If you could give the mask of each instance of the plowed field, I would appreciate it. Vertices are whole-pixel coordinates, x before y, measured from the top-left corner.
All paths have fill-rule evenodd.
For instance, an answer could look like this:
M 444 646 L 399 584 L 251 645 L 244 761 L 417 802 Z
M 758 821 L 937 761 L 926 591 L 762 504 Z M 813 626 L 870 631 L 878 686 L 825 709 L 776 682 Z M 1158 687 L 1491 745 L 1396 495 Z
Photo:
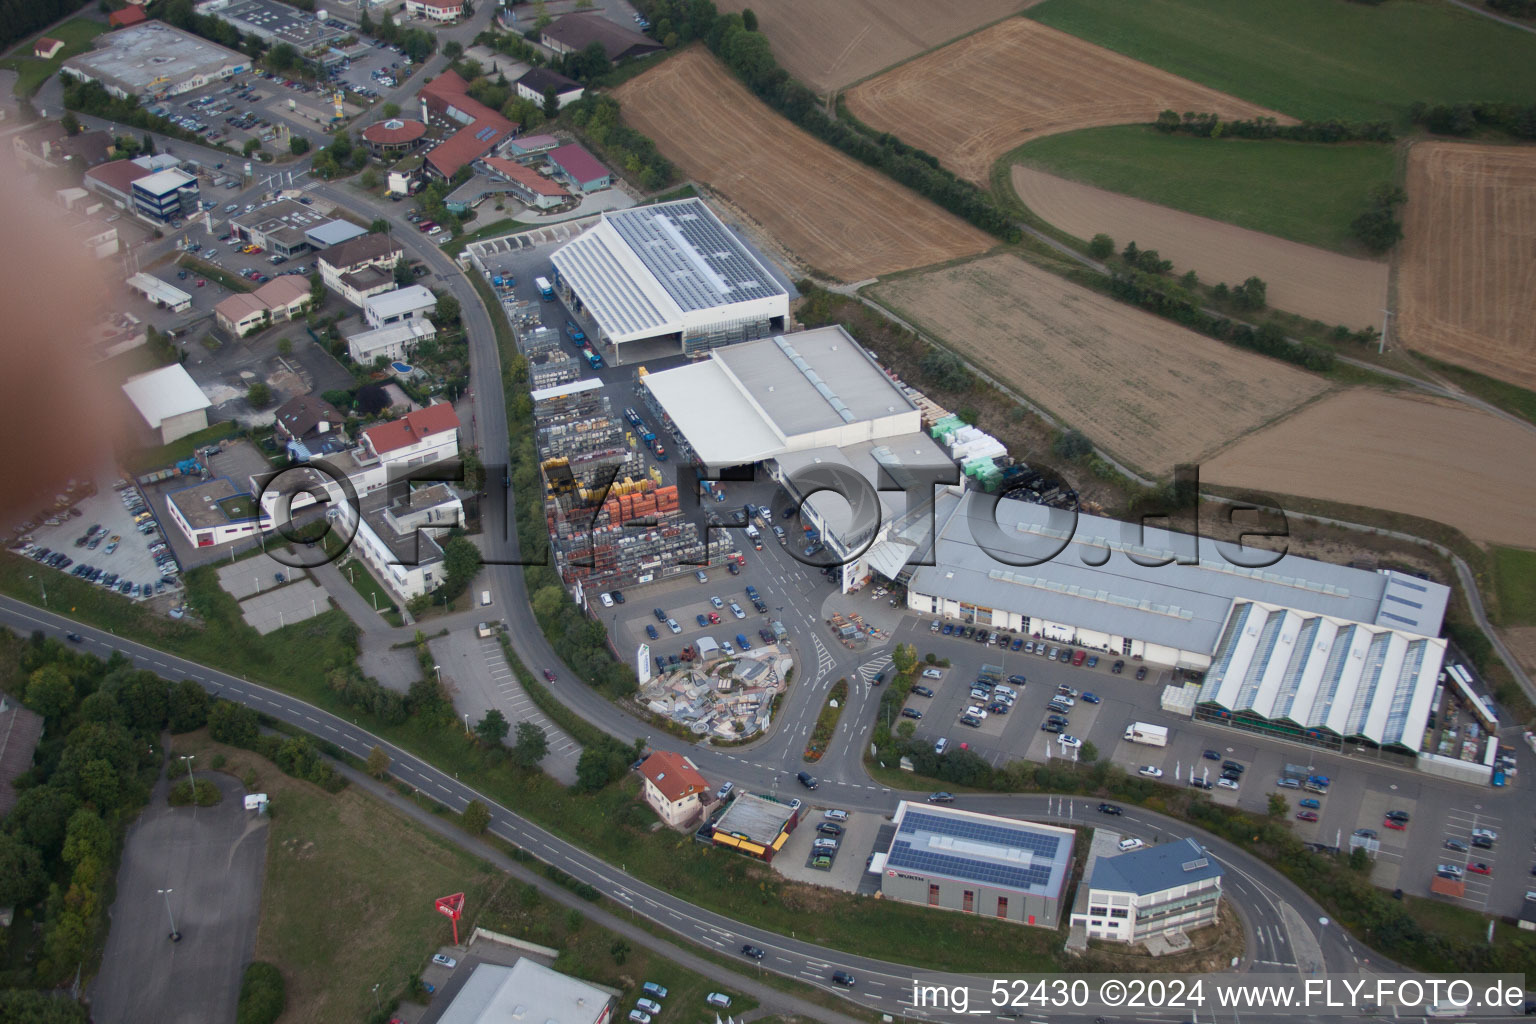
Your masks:
M 1166 475 L 1176 463 L 1197 460 L 1318 395 L 1328 382 L 1278 361 L 1231 347 L 1057 277 L 1013 255 L 998 255 L 880 284 L 873 295 L 995 377 L 1080 430 L 1119 459 L 1150 474 Z
M 813 269 L 850 282 L 975 254 L 995 244 L 989 236 L 880 174 L 803 132 L 765 106 L 703 48 L 696 47 L 621 85 L 616 92 L 625 120 L 644 133 L 690 177 L 720 192 Z
M 1166 72 L 1027 19 L 1009 19 L 857 85 L 845 94 L 849 110 L 864 122 L 930 152 L 961 176 L 985 185 L 995 160 L 1032 138 L 1089 127 L 1153 121 L 1161 110 L 1213 112 L 1233 120 L 1268 115 L 1289 123 L 1284 116 Z
M 1536 148 L 1423 141 L 1410 152 L 1398 297 L 1397 337 L 1405 346 L 1527 388 L 1536 388 Z
M 1402 512 L 1450 524 L 1476 540 L 1519 546 L 1530 546 L 1536 525 L 1536 436 L 1509 421 L 1449 400 L 1356 389 L 1328 397 L 1269 428 L 1249 436 L 1202 465 L 1202 478 L 1212 483 L 1329 500 Z

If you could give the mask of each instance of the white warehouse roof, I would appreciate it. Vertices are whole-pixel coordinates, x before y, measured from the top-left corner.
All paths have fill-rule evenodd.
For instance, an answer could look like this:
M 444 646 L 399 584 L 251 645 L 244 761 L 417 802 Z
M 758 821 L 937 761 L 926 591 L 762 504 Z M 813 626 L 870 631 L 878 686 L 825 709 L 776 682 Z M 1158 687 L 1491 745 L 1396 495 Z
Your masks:
M 488 963 L 477 964 L 467 980 L 439 1019 L 441 1024 L 504 1024 L 509 1021 L 529 1024 L 591 1024 L 603 1017 L 612 997 L 607 991 L 539 964 L 523 956 L 510 968 Z
M 156 430 L 167 419 L 186 413 L 209 408 L 212 404 L 182 365 L 174 364 L 131 378 L 124 383 L 123 390 L 150 426 Z
M 405 313 L 432 307 L 436 304 L 436 297 L 430 289 L 418 284 L 415 284 L 367 297 L 364 301 L 364 308 L 382 320 Z
M 338 219 L 327 222 L 306 230 L 305 239 L 317 250 L 333 246 L 368 233 L 368 229 L 359 226 L 348 221 Z
M 188 293 L 167 283 L 152 275 L 144 272 L 138 272 L 125 281 L 129 287 L 142 293 L 156 302 L 162 303 L 173 309 L 191 302 L 192 296 Z
M 176 167 L 169 167 L 133 181 L 133 187 L 156 196 L 162 196 L 175 191 L 187 185 L 196 183 L 196 177 Z
M 752 316 L 788 316 L 788 295 L 760 262 L 732 235 L 702 200 L 693 198 L 603 214 L 600 222 L 553 253 L 552 262 L 598 323 L 604 335 L 616 343 L 682 332 L 691 324 L 736 319 L 732 311 L 753 302 Z

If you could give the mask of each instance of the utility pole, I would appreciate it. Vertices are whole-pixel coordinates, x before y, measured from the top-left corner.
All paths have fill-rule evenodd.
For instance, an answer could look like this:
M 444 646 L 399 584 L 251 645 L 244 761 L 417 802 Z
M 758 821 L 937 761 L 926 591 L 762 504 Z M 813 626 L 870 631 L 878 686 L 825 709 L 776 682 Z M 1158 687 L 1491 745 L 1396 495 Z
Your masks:
M 1380 336 L 1378 354 L 1383 354 L 1388 332 L 1388 327 L 1390 318 L 1393 314 L 1391 310 L 1383 308 L 1383 327 Z
M 156 891 L 164 897 L 167 908 L 168 916 L 170 920 L 171 930 L 169 937 L 170 941 L 177 942 L 181 940 L 181 935 L 177 929 L 174 922 L 174 918 L 169 900 L 169 895 L 175 890 L 168 888 L 164 889 L 159 889 Z

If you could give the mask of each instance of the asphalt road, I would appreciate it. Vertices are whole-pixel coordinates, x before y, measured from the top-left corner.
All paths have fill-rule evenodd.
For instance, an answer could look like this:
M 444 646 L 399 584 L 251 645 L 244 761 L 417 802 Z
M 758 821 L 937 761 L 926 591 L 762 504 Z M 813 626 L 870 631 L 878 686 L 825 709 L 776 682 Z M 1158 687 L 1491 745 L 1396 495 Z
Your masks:
M 683 938 L 730 956 L 747 942 L 767 951 L 762 968 L 840 993 L 873 1011 L 927 1016 L 911 1006 L 913 968 L 830 949 L 769 932 L 698 907 L 677 896 L 647 884 L 516 815 L 482 793 L 348 721 L 278 692 L 8 598 L 0 598 L 0 622 L 24 635 L 39 629 L 58 638 L 71 629 L 84 636 L 84 649 L 105 658 L 118 651 L 136 665 L 174 681 L 190 677 L 218 696 L 237 701 L 305 730 L 363 759 L 376 744 L 390 754 L 394 775 L 457 812 L 475 798 L 492 808 L 491 831 L 594 887 L 628 909 L 659 924 Z M 1252 940 L 1256 929 L 1283 936 L 1289 928 L 1277 905 L 1283 900 L 1310 916 L 1321 943 L 1325 971 L 1351 974 L 1363 968 L 1354 943 L 1337 928 L 1315 924 L 1322 912 L 1306 895 L 1264 863 L 1229 844 L 1163 816 L 1139 809 L 1114 823 L 1123 833 L 1145 837 L 1195 835 L 1230 872 L 1241 901 L 1235 900 Z M 1057 797 L 1002 795 L 963 798 L 960 807 L 1063 823 L 1090 823 L 1098 817 L 1090 803 Z M 841 803 L 850 810 L 889 811 L 897 794 L 881 790 L 860 794 L 851 791 Z M 949 985 L 975 984 L 975 976 L 924 972 L 925 981 Z M 832 970 L 852 972 L 859 984 L 851 992 L 833 987 L 829 980 Z M 1288 944 L 1274 947 L 1278 956 L 1289 950 Z M 1372 969 L 1389 968 L 1373 958 Z
M 253 955 L 260 909 L 268 823 L 243 807 L 244 788 L 231 777 L 209 771 L 200 777 L 220 786 L 223 802 L 210 808 L 171 808 L 165 801 L 171 784 L 163 777 L 156 786 L 149 804 L 127 835 L 111 916 L 111 926 L 100 969 L 89 989 L 93 1018 L 99 1024 L 217 1024 L 234 1021 L 243 968 Z M 171 916 L 182 937 L 177 943 L 169 941 Z

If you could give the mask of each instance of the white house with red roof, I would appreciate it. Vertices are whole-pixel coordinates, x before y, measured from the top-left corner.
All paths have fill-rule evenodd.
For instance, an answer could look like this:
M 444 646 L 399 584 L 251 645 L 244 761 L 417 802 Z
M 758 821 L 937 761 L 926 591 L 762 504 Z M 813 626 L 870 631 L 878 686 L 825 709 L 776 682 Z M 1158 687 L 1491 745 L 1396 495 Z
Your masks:
M 680 829 L 689 827 L 701 816 L 704 805 L 711 796 L 711 787 L 691 760 L 681 755 L 667 751 L 654 751 L 642 763 L 639 770 L 644 780 L 643 795 L 645 801 L 671 827 Z
M 463 15 L 464 7 L 463 0 L 406 0 L 405 7 L 407 14 L 446 23 L 458 20 Z
M 428 464 L 457 456 L 460 421 L 450 403 L 442 402 L 412 412 L 400 419 L 365 430 L 362 439 L 365 458 L 371 456 L 387 467 L 408 467 Z

